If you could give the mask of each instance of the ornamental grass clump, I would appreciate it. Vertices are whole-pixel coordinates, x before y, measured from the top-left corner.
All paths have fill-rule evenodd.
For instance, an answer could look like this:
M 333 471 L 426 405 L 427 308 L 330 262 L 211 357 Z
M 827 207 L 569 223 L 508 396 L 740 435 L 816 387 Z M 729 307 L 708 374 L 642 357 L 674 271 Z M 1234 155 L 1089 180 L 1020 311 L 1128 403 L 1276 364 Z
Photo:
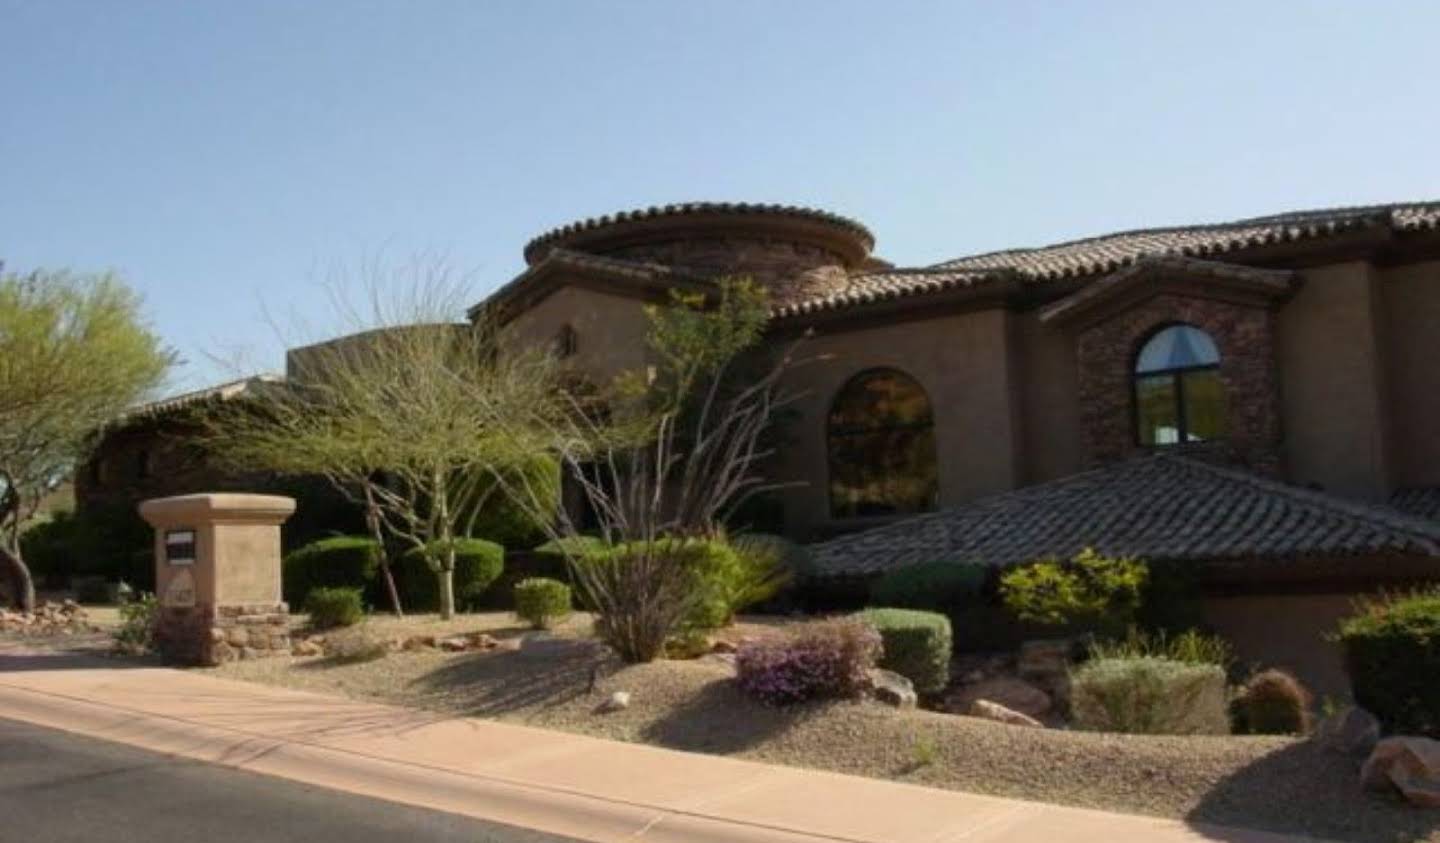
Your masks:
M 1225 671 L 1215 664 L 1189 664 L 1165 658 L 1095 658 L 1071 674 L 1071 703 L 1074 725 L 1083 730 L 1141 734 L 1228 734 L 1230 730 Z
M 800 626 L 781 638 L 759 640 L 742 645 L 736 658 L 737 682 L 745 693 L 766 704 L 779 706 L 820 699 L 852 698 L 862 693 L 869 681 L 868 675 L 880 656 L 882 644 L 880 635 L 870 626 L 852 619 L 814 621 Z

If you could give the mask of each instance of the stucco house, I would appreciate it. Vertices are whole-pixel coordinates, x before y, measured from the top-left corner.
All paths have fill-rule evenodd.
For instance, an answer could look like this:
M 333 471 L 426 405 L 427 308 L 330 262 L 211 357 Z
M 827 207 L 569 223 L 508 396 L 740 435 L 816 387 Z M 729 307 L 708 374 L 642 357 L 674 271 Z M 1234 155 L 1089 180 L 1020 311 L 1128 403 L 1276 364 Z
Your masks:
M 801 392 L 772 473 L 791 483 L 776 500 L 783 531 L 816 546 L 821 575 L 870 576 L 893 566 L 943 558 L 997 565 L 1088 546 L 1194 564 L 1214 582 L 1212 621 L 1242 641 L 1242 655 L 1297 662 L 1323 685 L 1337 681 L 1334 653 L 1316 654 L 1313 643 L 1356 591 L 1440 575 L 1440 382 L 1440 201 L 1296 212 L 1231 222 L 1122 232 L 1051 245 L 964 256 L 926 267 L 896 267 L 876 256 L 873 234 L 856 221 L 822 211 L 778 205 L 698 203 L 657 207 L 577 222 L 538 236 L 523 248 L 527 268 L 470 311 L 500 324 L 508 341 L 550 344 L 597 382 L 646 363 L 644 306 L 676 287 L 703 288 L 719 275 L 748 275 L 771 290 L 771 342 L 787 342 L 806 333 L 809 364 L 792 372 L 788 386 Z

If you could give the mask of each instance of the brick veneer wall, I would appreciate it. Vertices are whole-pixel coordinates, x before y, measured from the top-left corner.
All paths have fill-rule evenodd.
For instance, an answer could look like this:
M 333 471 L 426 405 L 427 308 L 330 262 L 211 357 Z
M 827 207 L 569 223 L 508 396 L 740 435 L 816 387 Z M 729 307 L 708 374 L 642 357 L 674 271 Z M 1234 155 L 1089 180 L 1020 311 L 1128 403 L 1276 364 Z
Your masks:
M 1276 357 L 1274 314 L 1265 307 L 1165 293 L 1083 329 L 1077 337 L 1078 373 L 1082 444 L 1087 465 L 1094 466 L 1129 456 L 1142 449 L 1136 440 L 1132 374 L 1136 353 L 1153 332 L 1169 324 L 1187 323 L 1207 331 L 1214 340 L 1221 356 L 1220 376 L 1225 396 L 1226 442 L 1181 447 L 1189 454 L 1235 461 L 1271 473 L 1279 472 L 1280 402 Z

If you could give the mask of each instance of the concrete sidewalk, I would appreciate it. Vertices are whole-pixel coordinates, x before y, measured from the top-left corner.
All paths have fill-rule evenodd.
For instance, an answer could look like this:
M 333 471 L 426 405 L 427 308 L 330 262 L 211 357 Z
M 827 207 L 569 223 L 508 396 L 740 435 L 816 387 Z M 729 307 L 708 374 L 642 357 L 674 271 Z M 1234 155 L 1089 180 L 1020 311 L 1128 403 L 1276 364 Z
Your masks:
M 887 843 L 1048 843 L 1052 841 L 1177 843 L 1210 840 L 1237 843 L 1281 843 L 1301 838 L 944 791 L 899 783 L 680 752 L 475 719 L 465 719 L 209 677 L 201 674 L 160 668 L 126 668 L 115 662 L 41 655 L 0 655 L 0 716 L 344 791 L 595 841 L 740 841 Z

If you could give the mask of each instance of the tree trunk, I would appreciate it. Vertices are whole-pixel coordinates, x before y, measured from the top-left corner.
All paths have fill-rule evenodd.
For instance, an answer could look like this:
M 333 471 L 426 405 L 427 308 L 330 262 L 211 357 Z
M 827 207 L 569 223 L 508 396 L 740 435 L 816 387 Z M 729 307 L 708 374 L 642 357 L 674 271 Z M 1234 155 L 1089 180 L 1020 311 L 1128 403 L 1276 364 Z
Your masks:
M 0 558 L 9 570 L 15 605 L 24 612 L 32 612 L 35 607 L 36 598 L 33 579 L 28 567 L 22 559 L 18 549 L 0 547 Z
M 364 492 L 366 502 L 365 511 L 366 524 L 372 538 L 377 544 L 380 569 L 392 610 L 397 618 L 403 619 L 404 615 L 401 601 L 389 562 L 389 555 L 386 550 L 385 539 L 378 506 L 375 502 L 372 491 L 367 487 Z
M 453 618 L 455 613 L 455 600 L 453 582 L 453 566 L 449 569 L 443 569 L 437 572 L 439 588 L 439 604 L 441 620 L 449 620 Z

